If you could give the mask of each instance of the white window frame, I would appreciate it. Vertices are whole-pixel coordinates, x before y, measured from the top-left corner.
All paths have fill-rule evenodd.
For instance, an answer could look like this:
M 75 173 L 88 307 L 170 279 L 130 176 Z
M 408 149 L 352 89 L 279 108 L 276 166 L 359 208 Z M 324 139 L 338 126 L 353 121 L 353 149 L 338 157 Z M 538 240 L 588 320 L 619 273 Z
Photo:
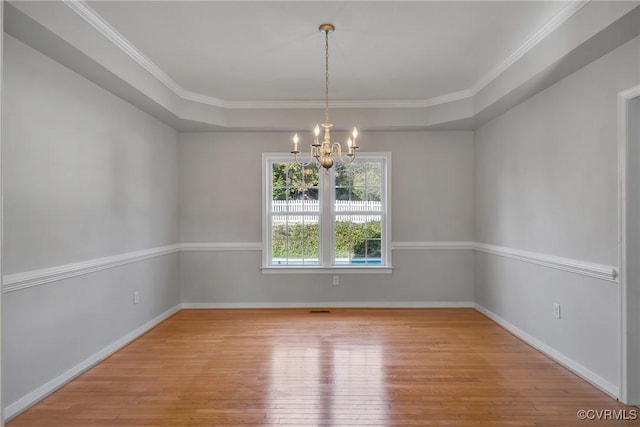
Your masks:
M 293 160 L 291 153 L 263 153 L 262 158 L 263 177 L 262 190 L 262 219 L 263 223 L 262 250 L 262 272 L 266 274 L 390 274 L 393 270 L 392 262 L 391 235 L 391 152 L 368 152 L 358 154 L 357 160 L 364 161 L 368 159 L 383 162 L 383 168 L 382 197 L 383 205 L 381 235 L 381 249 L 382 259 L 386 263 L 379 265 L 335 265 L 334 242 L 334 233 L 335 201 L 334 168 L 330 169 L 329 175 L 320 170 L 319 195 L 320 217 L 319 224 L 320 228 L 319 243 L 320 265 L 273 265 L 269 264 L 272 245 L 271 232 L 270 202 L 272 195 L 272 176 L 271 163 L 276 162 L 289 162 Z

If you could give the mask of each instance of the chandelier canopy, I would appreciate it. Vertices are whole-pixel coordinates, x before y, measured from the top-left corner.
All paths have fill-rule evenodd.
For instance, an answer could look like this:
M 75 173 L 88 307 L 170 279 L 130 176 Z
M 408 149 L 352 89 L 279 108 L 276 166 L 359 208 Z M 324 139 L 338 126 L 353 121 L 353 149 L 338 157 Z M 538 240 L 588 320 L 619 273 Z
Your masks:
M 319 31 L 324 33 L 325 37 L 325 121 L 321 124 L 316 124 L 314 131 L 314 141 L 310 148 L 311 161 L 317 162 L 328 171 L 333 166 L 334 162 L 332 155 L 337 155 L 338 159 L 344 163 L 351 163 L 355 158 L 356 152 L 359 148 L 357 142 L 358 130 L 354 127 L 351 136 L 347 141 L 347 159 L 343 159 L 341 143 L 335 142 L 331 143 L 330 130 L 333 125 L 329 120 L 329 33 L 335 32 L 335 26 L 329 23 L 324 23 L 319 26 Z M 291 153 L 294 154 L 295 161 L 298 162 L 298 155 L 300 152 L 298 149 L 299 138 L 297 132 L 293 138 L 294 147 Z M 319 142 L 320 128 L 323 127 L 323 138 L 321 143 Z

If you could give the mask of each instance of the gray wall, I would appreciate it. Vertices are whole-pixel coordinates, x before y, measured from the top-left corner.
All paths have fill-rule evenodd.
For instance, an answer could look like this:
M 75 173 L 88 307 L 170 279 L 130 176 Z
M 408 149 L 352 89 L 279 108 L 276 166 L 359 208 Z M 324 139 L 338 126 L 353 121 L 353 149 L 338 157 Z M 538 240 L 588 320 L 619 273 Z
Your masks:
M 476 241 L 488 244 L 610 265 L 618 265 L 617 244 L 617 93 L 639 83 L 639 39 L 636 38 L 478 129 L 475 136 L 475 207 Z M 572 359 L 613 385 L 618 384 L 619 346 L 619 313 L 617 284 L 479 252 L 476 256 L 476 302 L 538 340 Z M 553 302 L 562 303 L 562 320 L 553 319 Z
M 636 97 L 628 102 L 627 120 L 628 130 L 627 136 L 628 140 L 627 167 L 627 237 L 627 296 L 626 307 L 627 313 L 627 344 L 628 376 L 627 389 L 629 402 L 636 405 L 640 404 L 640 97 Z
M 3 273 L 12 275 L 177 243 L 249 244 L 242 250 L 198 250 L 162 256 L 3 294 L 4 405 L 11 404 L 181 302 L 206 305 L 353 304 L 401 304 L 466 303 L 474 301 L 613 384 L 618 384 L 618 291 L 617 284 L 465 249 L 393 250 L 393 275 L 341 275 L 341 286 L 332 286 L 330 275 L 261 274 L 261 252 L 250 247 L 261 240 L 261 153 L 289 151 L 290 133 L 211 133 L 182 135 L 10 37 L 5 37 L 2 146 L 4 185 L 4 232 Z M 616 93 L 638 83 L 638 38 L 481 127 L 475 135 L 471 132 L 364 132 L 360 140 L 364 151 L 392 151 L 392 241 L 397 242 L 473 241 L 611 265 L 617 265 Z M 563 303 L 563 320 L 552 319 L 552 303 Z M 132 290 L 140 290 L 143 303 L 132 305 Z
M 5 35 L 3 112 L 4 236 L 4 273 L 9 275 L 179 243 L 177 132 L 11 37 Z M 68 279 L 4 293 L 3 304 L 4 405 L 9 405 L 179 303 L 179 255 L 175 253 Z M 141 304 L 133 305 L 133 289 L 141 292 Z
M 3 259 L 2 238 L 3 234 L 2 225 L 2 202 L 2 177 L 3 173 L 2 164 L 2 158 L 3 144 L 1 120 L 0 121 L 0 291 L 1 289 L 3 270 Z M 4 89 L 3 88 L 3 63 L 4 51 L 3 46 L 4 34 L 3 30 L 4 26 L 4 2 L 0 2 L 0 7 L 0 116 L 2 113 L 2 102 Z M 3 376 L 2 369 L 0 368 L 0 427 L 4 427 L 4 405 L 2 404 L 4 396 L 2 388 Z M 2 327 L 2 292 L 0 292 L 0 331 Z M 0 332 L 0 367 L 3 365 L 3 351 L 1 343 L 2 341 Z
M 394 273 L 390 275 L 351 275 L 341 277 L 341 286 L 332 286 L 328 275 L 263 275 L 260 271 L 261 260 L 259 251 L 237 251 L 233 252 L 205 251 L 182 253 L 181 300 L 186 303 L 239 304 L 299 303 L 436 302 L 473 302 L 473 256 L 470 250 L 427 250 L 417 251 L 395 250 L 393 254 Z M 286 152 L 291 149 L 291 133 L 195 133 L 180 135 L 180 174 L 181 238 L 183 242 L 209 242 L 214 243 L 261 242 L 262 202 L 261 156 L 263 152 Z M 473 134 L 469 132 L 364 132 L 360 139 L 363 151 L 392 151 L 392 241 L 473 241 Z

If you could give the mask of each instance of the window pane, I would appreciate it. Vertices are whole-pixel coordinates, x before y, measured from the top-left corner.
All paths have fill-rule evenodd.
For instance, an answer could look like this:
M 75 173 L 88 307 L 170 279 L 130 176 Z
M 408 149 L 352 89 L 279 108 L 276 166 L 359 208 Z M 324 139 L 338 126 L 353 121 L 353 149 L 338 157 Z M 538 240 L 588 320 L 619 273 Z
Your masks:
M 274 215 L 272 221 L 272 265 L 305 265 L 309 264 L 316 265 L 319 263 L 319 215 L 290 215 L 286 214 L 280 215 Z M 289 208 L 299 210 L 304 208 L 304 205 L 309 201 L 288 201 Z
M 353 188 L 352 186 L 351 196 L 350 200 L 357 201 L 361 201 L 365 200 L 366 188 L 367 187 L 361 186 L 354 186 Z
M 335 230 L 335 264 L 381 264 L 381 215 L 340 214 L 336 215 Z
M 335 167 L 335 187 L 348 187 L 352 185 L 351 175 L 349 171 L 348 166 L 341 163 L 337 163 Z
M 366 250 L 366 258 L 369 263 L 380 263 L 381 255 L 381 239 L 367 239 Z
M 350 165 L 350 172 L 352 176 L 352 186 L 362 186 L 366 185 L 366 174 L 368 163 L 359 162 L 355 162 Z
M 310 199 L 318 200 L 319 171 L 317 165 L 310 165 L 303 168 L 298 164 L 294 162 L 274 162 L 272 165 L 272 188 L 273 200 L 280 200 L 291 199 L 295 200 Z
M 350 191 L 348 187 L 338 187 L 335 189 L 336 199 L 337 200 L 349 200 L 350 198 Z
M 341 187 L 336 187 L 336 193 L 334 225 L 335 232 L 334 239 L 334 264 L 339 265 L 382 265 L 382 234 L 384 205 L 382 200 L 383 162 L 369 161 L 360 162 L 356 161 L 340 170 L 336 170 L 336 185 L 340 176 Z
M 365 222 L 365 230 L 364 234 L 366 238 L 381 238 L 381 221 L 379 216 L 370 216 L 367 218 L 367 222 Z
M 366 196 L 366 200 L 369 201 L 380 202 L 382 193 L 381 192 L 381 187 L 367 187 Z M 380 206 L 379 202 L 377 205 Z
M 385 227 L 384 221 L 387 214 L 385 203 L 385 161 L 379 157 L 369 157 L 363 155 L 350 164 L 335 163 L 334 169 L 328 174 L 316 165 L 302 167 L 297 163 L 285 160 L 289 157 L 271 158 L 268 164 L 272 176 L 267 178 L 267 194 L 271 195 L 267 221 L 272 248 L 265 248 L 265 263 L 272 265 L 359 265 L 380 264 L 389 262 L 382 250 L 387 248 L 381 232 Z M 330 216 L 333 211 L 333 236 L 327 235 L 327 242 L 321 241 L 324 236 L 320 229 L 323 222 L 322 215 Z M 323 261 L 320 248 L 330 244 L 334 246 L 331 252 L 333 259 Z M 320 181 L 329 194 L 320 195 Z M 321 205 L 320 198 L 330 203 Z
M 367 186 L 380 186 L 382 183 L 382 164 L 379 162 L 368 162 L 366 169 L 366 176 Z

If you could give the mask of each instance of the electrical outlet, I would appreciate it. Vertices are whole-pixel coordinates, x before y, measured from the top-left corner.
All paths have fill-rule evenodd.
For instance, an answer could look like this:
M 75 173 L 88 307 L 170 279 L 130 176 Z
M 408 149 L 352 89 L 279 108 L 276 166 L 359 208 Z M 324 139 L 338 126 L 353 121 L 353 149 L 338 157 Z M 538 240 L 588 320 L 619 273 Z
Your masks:
M 340 276 L 333 276 L 333 285 L 338 285 L 340 284 L 339 277 Z
M 133 296 L 133 303 L 135 304 L 139 304 L 140 302 L 140 298 L 139 291 L 134 291 Z
M 560 319 L 561 317 L 561 305 L 558 303 L 554 303 L 553 308 L 554 312 L 553 310 L 554 317 L 557 319 Z

